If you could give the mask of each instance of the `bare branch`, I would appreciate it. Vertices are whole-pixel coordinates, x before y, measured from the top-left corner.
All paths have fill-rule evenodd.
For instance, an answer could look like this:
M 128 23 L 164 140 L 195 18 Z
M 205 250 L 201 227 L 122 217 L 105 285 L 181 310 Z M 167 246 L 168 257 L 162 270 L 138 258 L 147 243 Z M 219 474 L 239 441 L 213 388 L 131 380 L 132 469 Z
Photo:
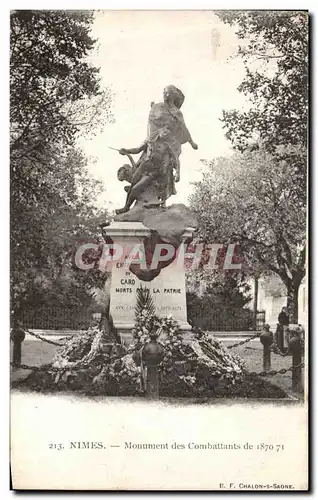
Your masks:
M 241 240 L 243 240 L 250 243 L 254 245 L 260 246 L 264 248 L 269 249 L 274 248 L 276 245 L 276 243 L 269 245 L 261 241 L 251 238 L 240 235 L 233 234 L 232 237 Z
M 248 53 L 249 55 L 256 56 L 260 56 L 256 58 L 259 59 L 274 59 L 283 58 L 287 56 L 285 55 L 275 55 L 277 56 L 266 54 L 252 53 Z

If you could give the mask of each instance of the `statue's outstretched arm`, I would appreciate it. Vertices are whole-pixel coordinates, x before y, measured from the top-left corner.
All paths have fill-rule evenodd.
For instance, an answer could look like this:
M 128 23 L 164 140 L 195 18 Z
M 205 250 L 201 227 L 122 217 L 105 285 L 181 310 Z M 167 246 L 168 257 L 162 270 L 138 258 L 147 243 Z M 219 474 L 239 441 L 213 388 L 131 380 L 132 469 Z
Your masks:
M 144 141 L 140 147 L 127 149 L 126 148 L 122 148 L 118 151 L 122 155 L 127 155 L 132 165 L 133 169 L 136 169 L 136 165 L 137 166 L 134 160 L 131 155 L 133 154 L 137 154 L 143 151 L 145 151 L 146 147 L 146 143 Z
M 188 129 L 187 128 L 188 140 L 187 142 L 191 145 L 193 149 L 198 149 L 198 148 L 197 144 L 193 141 L 192 137 Z
M 189 143 L 192 147 L 194 149 L 198 149 L 198 145 L 194 142 L 190 133 L 185 123 L 184 118 L 181 112 L 180 111 L 178 118 L 181 121 L 183 129 L 183 139 L 182 143 Z
M 185 134 L 186 138 L 187 138 L 186 142 L 187 142 L 191 145 L 193 149 L 198 149 L 198 145 L 194 142 L 190 133 L 184 122 Z
M 146 146 L 145 141 L 142 145 L 136 148 L 131 148 L 129 149 L 125 148 L 121 148 L 119 151 L 119 153 L 123 155 L 132 154 L 137 154 L 145 150 Z

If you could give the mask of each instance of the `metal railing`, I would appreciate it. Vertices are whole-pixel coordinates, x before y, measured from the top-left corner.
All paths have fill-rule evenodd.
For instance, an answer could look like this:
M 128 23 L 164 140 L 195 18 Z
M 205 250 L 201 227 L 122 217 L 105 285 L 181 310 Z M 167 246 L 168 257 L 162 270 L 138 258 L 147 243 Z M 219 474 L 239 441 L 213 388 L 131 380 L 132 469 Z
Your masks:
M 89 309 L 50 307 L 40 307 L 35 309 L 26 309 L 21 312 L 21 321 L 26 328 L 32 329 L 55 330 L 67 329 L 76 330 L 86 330 L 90 325 L 92 317 L 92 311 Z

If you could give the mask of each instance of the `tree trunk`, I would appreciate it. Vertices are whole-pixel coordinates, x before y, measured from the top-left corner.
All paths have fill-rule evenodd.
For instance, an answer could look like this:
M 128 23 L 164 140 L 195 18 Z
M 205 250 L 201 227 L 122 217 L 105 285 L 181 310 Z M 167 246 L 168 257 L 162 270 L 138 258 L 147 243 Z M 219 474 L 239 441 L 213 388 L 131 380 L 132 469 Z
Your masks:
M 287 305 L 289 313 L 290 323 L 298 323 L 298 300 L 299 284 L 295 285 L 295 283 L 291 283 L 288 288 L 287 291 Z
M 258 296 L 258 287 L 259 281 L 258 277 L 255 277 L 254 280 L 254 293 L 253 312 L 253 317 L 254 329 L 256 332 L 257 328 L 257 314 Z

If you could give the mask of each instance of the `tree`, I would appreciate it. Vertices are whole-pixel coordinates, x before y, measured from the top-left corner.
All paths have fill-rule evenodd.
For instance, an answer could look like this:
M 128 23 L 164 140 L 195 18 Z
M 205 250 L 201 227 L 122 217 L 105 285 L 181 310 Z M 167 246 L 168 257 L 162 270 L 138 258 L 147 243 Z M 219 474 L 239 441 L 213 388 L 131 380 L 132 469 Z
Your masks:
M 248 139 L 256 131 L 269 149 L 274 150 L 277 145 L 286 144 L 307 145 L 308 71 L 308 14 L 304 11 L 266 11 L 222 11 L 217 14 L 225 22 L 236 27 L 236 34 L 243 44 L 239 45 L 237 55 L 243 59 L 246 69 L 246 76 L 238 89 L 251 99 L 253 107 L 247 112 L 224 111 L 223 119 L 227 129 L 228 136 L 242 151 L 250 144 Z M 259 61 L 255 69 L 253 69 L 255 61 Z M 264 64 L 259 64 L 260 59 Z
M 279 161 L 263 149 L 256 152 L 237 153 L 231 157 L 217 159 L 212 162 L 205 161 L 204 180 L 195 184 L 195 190 L 190 199 L 191 207 L 196 213 L 200 222 L 199 233 L 203 241 L 226 244 L 236 242 L 240 245 L 240 251 L 245 262 L 243 268 L 247 272 L 263 271 L 275 273 L 281 278 L 287 289 L 288 301 L 293 320 L 297 323 L 298 307 L 298 290 L 305 273 L 306 208 L 297 195 L 297 187 L 289 173 L 289 164 L 284 160 Z
M 245 307 L 250 300 L 249 292 L 250 288 L 248 284 L 236 273 L 213 272 L 206 270 L 198 270 L 196 273 L 198 279 L 206 285 L 201 292 L 199 287 L 188 288 L 187 295 L 187 313 L 190 324 L 209 331 L 221 329 L 221 330 L 236 329 L 248 329 L 251 325 L 252 315 L 250 310 Z
M 11 153 L 23 150 L 23 155 L 38 159 L 41 153 L 45 155 L 52 144 L 72 145 L 77 134 L 86 123 L 94 123 L 95 116 L 100 115 L 100 108 L 108 112 L 111 98 L 110 91 L 100 89 L 99 69 L 88 63 L 87 56 L 94 46 L 95 41 L 89 35 L 93 18 L 92 11 L 29 11 L 14 11 L 11 15 L 10 53 L 10 87 Z M 97 95 L 101 101 L 92 109 L 91 102 Z M 80 104 L 81 115 L 76 118 L 74 114 L 78 109 Z M 85 109 L 89 114 L 85 119 L 82 113 Z
M 203 232 L 214 238 L 220 237 L 227 241 L 237 238 L 251 269 L 258 275 L 260 271 L 277 273 L 286 285 L 293 320 L 297 320 L 298 289 L 305 272 L 306 205 L 308 82 L 308 14 L 303 11 L 221 11 L 216 14 L 225 22 L 234 27 L 240 43 L 236 54 L 245 64 L 246 76 L 237 89 L 250 99 L 250 108 L 246 111 L 224 110 L 222 120 L 227 137 L 238 152 L 232 159 L 219 159 L 214 162 L 207 162 L 207 169 L 213 169 L 205 183 L 198 184 L 192 201 L 195 209 L 203 198 L 210 208 L 200 219 Z M 215 211 L 223 213 L 218 220 Z M 210 198 L 208 188 L 214 193 Z
M 96 225 L 105 220 L 105 210 L 97 210 L 94 205 L 100 186 L 88 176 L 87 160 L 76 145 L 78 134 L 94 129 L 103 121 L 111 119 L 110 107 L 111 95 L 107 89 L 100 89 L 99 70 L 88 62 L 87 56 L 94 46 L 95 41 L 89 35 L 94 15 L 88 11 L 39 11 L 29 10 L 11 12 L 10 56 L 10 110 L 11 132 L 10 148 L 11 178 L 11 297 L 13 309 L 17 309 L 30 299 L 36 286 L 39 294 L 62 278 L 63 273 L 67 272 L 70 280 L 71 265 L 70 261 L 77 239 L 96 237 Z M 74 279 L 83 274 L 78 270 L 73 270 L 72 275 Z M 84 282 L 89 278 L 86 272 Z
M 20 308 L 27 304 L 53 303 L 60 304 L 64 301 L 70 305 L 89 300 L 89 290 L 104 283 L 106 275 L 95 269 L 89 272 L 77 268 L 74 264 L 74 254 L 80 245 L 88 242 L 99 243 L 100 237 L 98 225 L 107 219 L 107 210 L 95 207 L 95 200 L 102 187 L 99 182 L 91 179 L 87 172 L 87 160 L 80 151 L 70 148 L 69 152 L 56 163 L 53 175 L 50 170 L 43 172 L 43 182 L 47 181 L 47 189 L 35 200 L 31 200 L 27 203 L 18 199 L 14 201 L 14 209 L 11 213 L 11 287 L 13 304 Z
M 288 175 L 292 176 L 298 189 L 298 196 L 303 198 L 304 202 L 306 197 L 306 174 L 307 158 L 303 152 L 307 145 L 308 97 L 308 13 L 304 11 L 222 11 L 217 14 L 224 22 L 235 27 L 237 36 L 241 42 L 238 48 L 237 56 L 243 59 L 246 69 L 246 76 L 237 89 L 251 100 L 250 110 L 241 112 L 235 110 L 223 111 L 222 121 L 226 132 L 226 136 L 239 151 L 264 147 L 279 161 L 283 159 L 289 162 L 289 171 Z

